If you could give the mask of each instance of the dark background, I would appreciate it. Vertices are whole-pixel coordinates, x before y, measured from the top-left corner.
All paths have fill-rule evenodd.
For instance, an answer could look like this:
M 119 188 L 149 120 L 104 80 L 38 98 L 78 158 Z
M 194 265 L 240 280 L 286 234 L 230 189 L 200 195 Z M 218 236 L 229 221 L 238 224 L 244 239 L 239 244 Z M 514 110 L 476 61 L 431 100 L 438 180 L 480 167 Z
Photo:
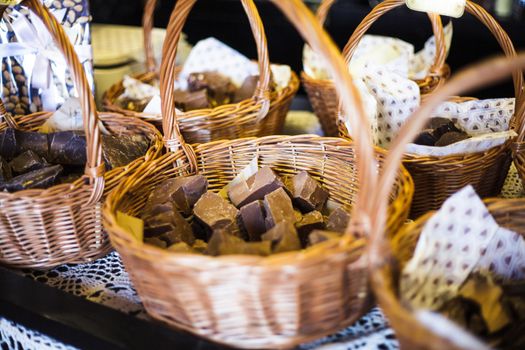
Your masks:
M 213 36 L 242 52 L 249 57 L 255 58 L 256 52 L 248 23 L 239 0 L 199 0 L 192 11 L 184 30 L 191 44 L 206 37 Z M 466 65 L 501 53 L 498 44 L 487 28 L 468 14 L 459 19 L 454 19 L 454 32 L 452 48 L 448 60 L 453 72 Z M 271 62 L 288 64 L 297 72 L 301 71 L 302 65 L 301 61 L 303 42 L 295 30 L 269 0 L 255 0 L 267 33 Z M 429 21 L 425 14 L 414 12 L 402 7 L 387 14 L 374 24 L 368 33 L 396 36 L 416 45 L 416 49 L 420 49 L 425 41 L 432 33 Z M 368 0 L 339 0 L 334 5 L 329 15 L 326 28 L 340 47 L 344 45 L 355 27 L 371 9 Z M 133 25 L 140 25 L 143 5 L 143 0 L 90 0 L 94 22 Z M 498 19 L 513 41 L 517 49 L 525 49 L 525 21 L 514 18 L 505 20 Z M 155 26 L 166 27 L 175 0 L 160 1 L 155 16 Z M 508 83 L 477 93 L 478 97 L 512 96 L 512 85 Z

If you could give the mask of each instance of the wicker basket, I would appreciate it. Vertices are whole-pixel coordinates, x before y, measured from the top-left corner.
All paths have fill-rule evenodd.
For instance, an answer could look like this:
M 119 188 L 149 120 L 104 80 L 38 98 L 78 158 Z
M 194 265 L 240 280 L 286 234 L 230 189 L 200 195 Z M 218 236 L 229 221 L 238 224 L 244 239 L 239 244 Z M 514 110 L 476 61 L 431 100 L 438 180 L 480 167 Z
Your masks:
M 337 95 L 332 80 L 317 79 L 308 75 L 303 71 L 301 74 L 301 79 L 315 113 L 319 119 L 326 136 L 338 136 L 338 126 L 337 115 L 338 108 Z M 438 15 L 429 14 L 436 40 L 437 47 L 435 61 L 429 72 L 428 76 L 424 79 L 417 81 L 420 88 L 422 97 L 430 93 L 444 82 L 450 73 L 449 67 L 445 63 L 447 49 L 446 48 L 444 34 L 441 19 Z M 346 61 L 350 62 L 352 56 L 361 38 L 374 22 L 384 14 L 389 11 L 405 4 L 405 0 L 386 0 L 376 6 L 363 20 L 355 30 L 343 51 Z M 321 24 L 325 22 L 329 9 L 336 0 L 323 0 L 317 11 L 317 17 Z
M 493 60 L 482 65 L 474 67 L 452 78 L 444 88 L 436 92 L 416 114 L 412 120 L 404 126 L 395 148 L 392 152 L 395 156 L 390 157 L 385 165 L 385 174 L 389 173 L 381 182 L 381 188 L 374 200 L 378 207 L 379 219 L 375 221 L 376 225 L 372 231 L 370 249 L 370 270 L 373 289 L 379 303 L 392 325 L 400 342 L 402 349 L 423 349 L 427 350 L 456 349 L 466 350 L 454 344 L 448 339 L 439 336 L 418 322 L 410 309 L 400 302 L 398 295 L 398 278 L 400 270 L 412 257 L 420 234 L 425 224 L 435 212 L 429 212 L 401 230 L 389 245 L 384 238 L 382 225 L 386 204 L 380 197 L 386 192 L 394 177 L 392 173 L 397 163 L 402 159 L 404 146 L 409 142 L 424 125 L 425 119 L 436 106 L 450 95 L 469 89 L 481 86 L 495 80 L 517 68 L 525 67 L 525 54 L 511 60 L 503 59 Z M 521 199 L 504 200 L 500 199 L 486 199 L 489 210 L 499 224 L 525 236 L 525 200 Z
M 179 116 L 179 126 L 186 140 L 190 143 L 202 143 L 222 139 L 233 139 L 241 137 L 262 136 L 277 134 L 281 132 L 293 98 L 299 87 L 299 79 L 293 71 L 288 86 L 278 92 L 270 91 L 269 87 L 270 79 L 270 64 L 267 49 L 267 44 L 263 26 L 256 8 L 249 10 L 245 7 L 253 34 L 256 40 L 260 75 L 259 86 L 254 97 L 235 104 L 222 105 L 211 109 L 204 109 L 188 111 Z M 158 115 L 151 115 L 124 110 L 115 102 L 124 90 L 122 81 L 111 87 L 104 95 L 104 108 L 108 110 L 137 117 L 152 123 L 160 129 L 162 125 L 162 117 Z M 178 31 L 164 40 L 170 41 L 170 46 L 177 45 L 184 24 L 189 13 L 186 9 L 181 7 L 177 16 L 172 17 L 177 23 Z M 151 44 L 146 44 L 146 51 L 148 59 L 148 72 L 134 77 L 146 83 L 150 83 L 158 78 L 151 55 Z M 155 0 L 149 0 L 146 6 L 143 23 L 144 23 L 145 37 L 149 37 L 152 25 L 151 21 Z
M 138 172 L 123 183 L 107 198 L 103 211 L 104 222 L 113 244 L 121 256 L 142 301 L 151 316 L 177 328 L 185 330 L 214 341 L 244 348 L 287 348 L 332 332 L 349 325 L 370 308 L 371 302 L 366 275 L 366 262 L 362 254 L 364 240 L 353 241 L 349 239 L 355 225 L 351 225 L 348 233 L 342 240 L 311 247 L 305 250 L 262 257 L 239 255 L 215 257 L 174 253 L 148 245 L 132 237 L 116 220 L 117 211 L 139 216 L 148 193 L 164 179 L 200 172 L 208 179 L 211 189 L 217 191 L 229 182 L 256 157 L 260 166 L 269 165 L 282 175 L 294 174 L 302 170 L 310 171 L 328 190 L 332 199 L 353 209 L 353 216 L 357 221 L 367 207 L 366 198 L 377 175 L 376 159 L 383 160 L 384 154 L 380 151 L 374 152 L 366 126 L 360 142 L 355 144 L 339 138 L 325 138 L 311 135 L 247 138 L 189 146 L 177 129 L 172 97 L 174 73 L 168 64 L 161 74 L 164 126 L 171 152 L 154 161 L 144 164 Z M 356 122 L 367 122 L 359 102 L 351 93 L 351 80 L 337 50 L 301 0 L 273 1 L 287 14 L 311 45 L 324 54 L 327 61 L 334 62 L 332 68 L 347 110 L 352 109 Z M 389 230 L 396 231 L 405 221 L 412 191 L 412 182 L 405 169 L 398 172 L 395 190 L 389 195 Z M 165 48 L 164 60 L 169 63 L 174 61 L 174 52 Z M 168 29 L 168 35 L 177 29 L 172 21 Z M 185 1 L 178 1 L 177 6 L 186 6 Z M 254 6 L 251 2 L 244 0 L 245 5 Z
M 478 194 L 482 197 L 489 197 L 499 195 L 511 163 L 511 141 L 484 152 L 463 155 L 441 156 L 421 156 L 405 153 L 404 164 L 413 178 L 415 185 L 415 193 L 410 214 L 410 218 L 416 218 L 428 211 L 437 209 L 451 195 L 468 184 L 473 185 Z M 479 5 L 471 1 L 467 0 L 465 9 L 487 26 L 502 48 L 506 56 L 513 57 L 517 54 L 509 37 L 496 20 Z M 513 76 L 516 99 L 516 110 L 523 108 L 521 99 L 522 91 L 523 77 L 521 72 L 516 72 Z M 513 130 L 521 125 L 520 118 L 523 113 L 515 113 L 509 125 Z M 343 123 L 339 123 L 340 135 L 346 138 L 350 137 L 346 128 Z
M 94 100 L 81 65 L 61 26 L 56 20 L 38 0 L 27 0 L 23 2 L 38 15 L 49 29 L 65 56 L 72 73 L 76 87 L 80 94 L 87 140 L 87 160 L 85 176 L 73 183 L 57 185 L 44 190 L 37 189 L 20 191 L 15 193 L 0 192 L 0 263 L 16 267 L 49 268 L 61 264 L 87 262 L 104 255 L 111 249 L 107 235 L 102 229 L 100 200 L 113 188 L 135 170 L 146 160 L 150 160 L 159 156 L 162 150 L 161 135 L 154 127 L 137 119 L 109 113 L 97 116 Z M 125 167 L 114 169 L 104 174 L 104 164 L 101 160 L 100 134 L 97 125 L 99 116 L 109 131 L 114 134 L 143 134 L 151 140 L 152 144 L 145 157 L 136 160 Z M 53 113 L 42 112 L 24 116 L 12 117 L 5 113 L 5 109 L 0 109 L 3 120 L 0 124 L 0 131 L 9 126 L 25 130 L 34 130 L 49 118 Z

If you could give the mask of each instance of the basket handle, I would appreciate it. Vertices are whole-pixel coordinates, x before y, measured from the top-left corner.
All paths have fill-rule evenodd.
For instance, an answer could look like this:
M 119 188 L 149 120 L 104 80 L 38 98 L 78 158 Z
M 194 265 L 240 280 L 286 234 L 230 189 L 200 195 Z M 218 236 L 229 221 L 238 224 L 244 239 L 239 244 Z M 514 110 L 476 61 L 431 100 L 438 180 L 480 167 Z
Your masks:
M 55 43 L 60 51 L 63 55 L 72 75 L 74 84 L 77 89 L 82 110 L 83 120 L 87 146 L 86 151 L 87 160 L 85 170 L 85 175 L 93 186 L 93 190 L 88 204 L 92 204 L 98 202 L 102 196 L 104 188 L 104 173 L 105 169 L 102 160 L 102 155 L 100 133 L 98 126 L 98 116 L 94 99 L 83 68 L 74 49 L 61 25 L 45 6 L 41 4 L 40 0 L 26 0 L 21 3 L 26 6 L 36 14 L 42 21 L 53 38 Z
M 343 50 L 343 55 L 347 63 L 349 63 L 356 50 L 359 43 L 364 35 L 368 30 L 381 16 L 390 11 L 405 4 L 406 0 L 385 0 L 374 7 L 371 11 L 361 22 L 354 31 Z M 446 43 L 441 17 L 438 14 L 428 14 L 431 22 L 436 43 L 436 53 L 434 61 L 427 76 L 420 82 L 428 84 L 432 81 L 448 75 L 449 70 L 445 63 L 447 54 Z
M 189 148 L 184 146 L 184 141 L 177 124 L 177 120 L 175 110 L 175 103 L 173 97 L 174 89 L 174 84 L 178 73 L 175 68 L 175 61 L 177 50 L 177 45 L 181 34 L 182 28 L 196 0 L 178 0 L 172 13 L 170 19 L 163 48 L 163 58 L 160 70 L 160 81 L 162 101 L 163 129 L 165 137 L 165 144 L 168 149 L 175 150 L 181 145 L 189 159 Z M 270 100 L 269 92 L 270 74 L 270 66 L 266 38 L 263 26 L 256 7 L 253 0 L 241 0 L 244 9 L 248 17 L 257 47 L 259 70 L 259 82 L 254 94 L 254 98 L 258 103 L 260 118 L 264 117 L 268 112 Z
M 316 12 L 316 18 L 320 24 L 324 26 L 328 13 L 330 10 L 332 6 L 337 0 L 322 0 Z
M 147 72 L 157 72 L 157 63 L 155 58 L 153 42 L 152 38 L 152 34 L 154 26 L 154 16 L 157 3 L 157 0 L 147 0 L 144 7 L 142 19 L 143 38 L 144 46 L 145 60 L 145 64 Z
M 383 170 L 379 180 L 379 185 L 372 196 L 373 208 L 375 214 L 373 232 L 370 245 L 371 263 L 372 268 L 380 266 L 388 257 L 387 247 L 383 230 L 386 220 L 387 199 L 397 174 L 399 165 L 402 160 L 406 145 L 414 139 L 419 131 L 423 128 L 435 108 L 452 96 L 502 80 L 511 73 L 518 72 L 525 67 L 525 53 L 518 56 L 492 59 L 466 69 L 458 73 L 453 77 L 442 87 L 431 94 L 428 98 L 401 128 L 398 136 L 394 141 L 384 164 Z

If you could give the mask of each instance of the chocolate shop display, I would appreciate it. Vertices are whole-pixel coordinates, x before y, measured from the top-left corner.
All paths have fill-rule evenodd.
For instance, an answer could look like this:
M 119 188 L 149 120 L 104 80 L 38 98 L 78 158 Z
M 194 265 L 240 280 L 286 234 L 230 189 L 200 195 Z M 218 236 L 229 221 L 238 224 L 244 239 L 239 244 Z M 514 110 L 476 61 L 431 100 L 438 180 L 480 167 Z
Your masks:
M 328 199 L 328 192 L 304 170 L 290 177 L 281 178 L 270 167 L 265 166 L 247 179 L 228 187 L 227 198 L 208 190 L 208 181 L 201 175 L 175 178 L 163 181 L 150 193 L 141 217 L 144 222 L 144 242 L 179 253 L 204 253 L 209 255 L 250 254 L 265 256 L 275 253 L 297 250 L 331 239 L 340 239 L 350 220 L 349 211 L 339 207 L 329 213 L 325 205 Z

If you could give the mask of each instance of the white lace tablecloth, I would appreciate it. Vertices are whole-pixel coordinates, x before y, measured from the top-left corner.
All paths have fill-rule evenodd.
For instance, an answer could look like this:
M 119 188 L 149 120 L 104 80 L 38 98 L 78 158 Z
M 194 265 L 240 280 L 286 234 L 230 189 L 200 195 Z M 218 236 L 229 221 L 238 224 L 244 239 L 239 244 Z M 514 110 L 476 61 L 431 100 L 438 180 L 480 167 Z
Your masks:
M 148 318 L 130 281 L 118 254 L 114 252 L 107 256 L 90 264 L 61 266 L 47 272 L 26 270 L 22 271 L 27 277 L 60 289 L 67 292 L 141 318 Z M 358 321 L 351 327 L 342 330 L 332 335 L 307 344 L 303 344 L 299 349 L 304 350 L 346 350 L 355 349 L 380 350 L 399 349 L 393 330 L 389 328 L 388 323 L 378 308 L 374 308 L 371 312 Z M 76 349 L 44 335 L 8 320 L 0 316 L 0 350 L 39 349 Z M 502 197 L 509 198 L 523 197 L 523 186 L 513 165 L 502 192 Z

